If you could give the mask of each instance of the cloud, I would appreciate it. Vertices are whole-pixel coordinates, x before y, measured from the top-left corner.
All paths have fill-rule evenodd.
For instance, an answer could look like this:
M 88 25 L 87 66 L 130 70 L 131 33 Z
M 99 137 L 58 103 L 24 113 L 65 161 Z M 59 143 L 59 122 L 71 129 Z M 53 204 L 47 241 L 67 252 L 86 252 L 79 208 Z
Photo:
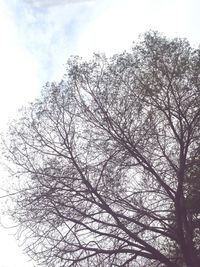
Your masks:
M 23 0 L 19 1 L 11 0 L 12 4 L 10 6 L 12 13 L 13 20 L 15 23 L 18 37 L 17 37 L 23 48 L 28 53 L 37 61 L 39 69 L 38 78 L 43 85 L 46 81 L 51 80 L 58 79 L 64 71 L 64 66 L 62 65 L 66 62 L 69 55 L 74 54 L 74 47 L 76 47 L 77 37 L 84 27 L 90 17 L 92 5 L 85 5 L 85 3 L 91 3 L 95 1 L 91 0 L 87 1 L 85 0 L 76 0 L 72 2 L 77 2 L 77 5 L 67 5 L 72 1 L 66 0 L 47 0 Z
M 1 129 L 6 122 L 9 116 L 15 112 L 16 112 L 16 108 L 20 106 L 32 96 L 35 92 L 33 88 L 37 88 L 37 81 L 32 78 L 37 76 L 37 64 L 33 57 L 28 53 L 22 49 L 19 41 L 15 23 L 12 20 L 12 13 L 8 6 L 1 1 L 0 4 L 0 33 L 1 37 L 0 48 L 0 74 L 1 72 L 0 81 L 1 86 L 0 89 L 0 123 Z
M 60 1 L 60 5 L 56 5 L 43 8 L 37 8 L 29 3 L 36 3 L 38 0 L 0 0 L 0 32 L 1 36 L 0 49 L 0 70 L 1 74 L 0 81 L 1 85 L 0 94 L 0 123 L 1 127 L 6 124 L 8 118 L 13 116 L 18 108 L 30 101 L 39 96 L 43 85 L 48 81 L 60 80 L 65 72 L 65 64 L 69 56 L 75 53 L 78 41 L 78 36 L 86 27 L 92 16 L 93 10 L 92 0 L 86 1 L 83 0 L 75 5 L 68 5 L 69 1 Z M 47 3 L 59 3 L 59 0 L 53 1 Z M 41 0 L 40 2 L 44 3 L 46 2 Z
M 35 7 L 48 7 L 60 5 L 73 4 L 77 3 L 94 2 L 94 0 L 24 0 L 28 3 L 31 4 Z

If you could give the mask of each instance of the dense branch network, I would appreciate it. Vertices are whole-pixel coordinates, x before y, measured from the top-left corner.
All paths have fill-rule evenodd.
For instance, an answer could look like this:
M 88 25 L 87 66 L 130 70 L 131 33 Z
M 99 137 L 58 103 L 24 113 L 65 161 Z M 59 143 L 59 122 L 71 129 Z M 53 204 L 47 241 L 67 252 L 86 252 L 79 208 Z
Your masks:
M 16 165 L 14 169 L 20 182 L 20 194 L 15 197 L 15 207 L 11 212 L 14 219 L 20 223 L 22 235 L 25 239 L 26 252 L 40 263 L 49 266 L 136 266 L 198 267 L 200 263 L 199 243 L 199 210 L 192 209 L 190 203 L 196 196 L 193 184 L 198 189 L 200 105 L 200 51 L 192 49 L 187 41 L 179 39 L 169 40 L 155 33 L 147 33 L 139 44 L 134 46 L 131 53 L 125 52 L 109 59 L 102 55 L 95 55 L 92 61 L 86 63 L 75 57 L 69 60 L 67 74 L 59 84 L 47 84 L 43 93 L 43 97 L 24 110 L 20 120 L 10 126 L 10 141 L 4 143 L 7 158 Z

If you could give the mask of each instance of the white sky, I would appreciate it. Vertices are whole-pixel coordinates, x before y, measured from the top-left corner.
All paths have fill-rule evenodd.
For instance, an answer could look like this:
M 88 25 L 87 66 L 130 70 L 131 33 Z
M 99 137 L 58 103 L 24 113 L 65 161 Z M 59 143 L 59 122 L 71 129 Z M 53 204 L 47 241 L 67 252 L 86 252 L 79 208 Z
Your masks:
M 131 48 L 132 41 L 137 39 L 138 35 L 150 29 L 159 31 L 170 37 L 185 37 L 189 39 L 192 45 L 198 45 L 200 41 L 199 29 L 200 29 L 200 0 L 89 0 L 89 1 L 77 0 L 0 0 L 0 34 L 1 38 L 0 45 L 0 130 L 4 129 L 5 125 L 9 118 L 14 116 L 17 109 L 31 101 L 40 94 L 40 90 L 46 81 L 59 80 L 64 72 L 64 66 L 70 54 L 77 54 L 87 58 L 91 56 L 93 52 L 104 52 L 108 55 Z M 33 264 L 27 262 L 27 257 L 21 254 L 21 248 L 17 248 L 17 243 L 12 236 L 8 235 L 8 231 L 0 228 L 0 249 L 1 253 L 0 262 L 0 267 L 33 267 Z

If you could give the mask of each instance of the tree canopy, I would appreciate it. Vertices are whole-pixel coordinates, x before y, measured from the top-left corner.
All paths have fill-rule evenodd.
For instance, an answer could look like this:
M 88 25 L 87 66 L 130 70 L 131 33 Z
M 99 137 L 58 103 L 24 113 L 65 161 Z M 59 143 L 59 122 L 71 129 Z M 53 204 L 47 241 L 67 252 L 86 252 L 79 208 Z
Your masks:
M 200 140 L 200 50 L 192 48 L 186 39 L 168 39 L 155 32 L 148 32 L 138 43 L 134 44 L 131 52 L 125 52 L 108 58 L 104 55 L 96 54 L 91 61 L 86 62 L 75 56 L 68 60 L 66 74 L 60 83 L 46 84 L 41 98 L 22 110 L 20 118 L 11 124 L 4 146 L 5 155 L 12 165 L 12 173 L 19 181 L 19 194 L 13 196 L 15 206 L 10 212 L 13 217 L 20 225 L 20 231 L 24 240 L 25 248 L 29 255 L 40 263 L 50 267 L 73 266 L 133 266 L 200 267 L 200 211 L 199 204 L 200 176 L 199 157 Z

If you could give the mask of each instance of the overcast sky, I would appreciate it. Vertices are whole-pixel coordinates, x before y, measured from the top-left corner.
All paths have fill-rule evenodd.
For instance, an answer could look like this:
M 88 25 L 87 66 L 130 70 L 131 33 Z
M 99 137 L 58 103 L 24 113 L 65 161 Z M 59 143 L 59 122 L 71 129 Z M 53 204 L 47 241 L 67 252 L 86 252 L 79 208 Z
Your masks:
M 199 33 L 200 25 L 200 4 L 199 0 L 90 0 L 86 1 L 80 0 L 0 0 L 0 86 L 0 130 L 3 130 L 8 118 L 14 117 L 16 110 L 30 101 L 39 96 L 42 87 L 47 81 L 60 80 L 64 72 L 64 65 L 71 54 L 77 54 L 87 58 L 91 57 L 93 52 L 104 52 L 108 55 L 128 49 L 130 49 L 132 42 L 137 39 L 138 35 L 148 30 L 157 30 L 170 37 L 184 37 L 188 38 L 192 45 L 197 46 L 200 42 L 200 37 Z M 0 267 L 33 267 L 33 264 L 27 262 L 27 257 L 22 254 L 12 236 L 8 235 L 8 231 L 0 229 L 0 248 L 1 254 L 0 263 Z

